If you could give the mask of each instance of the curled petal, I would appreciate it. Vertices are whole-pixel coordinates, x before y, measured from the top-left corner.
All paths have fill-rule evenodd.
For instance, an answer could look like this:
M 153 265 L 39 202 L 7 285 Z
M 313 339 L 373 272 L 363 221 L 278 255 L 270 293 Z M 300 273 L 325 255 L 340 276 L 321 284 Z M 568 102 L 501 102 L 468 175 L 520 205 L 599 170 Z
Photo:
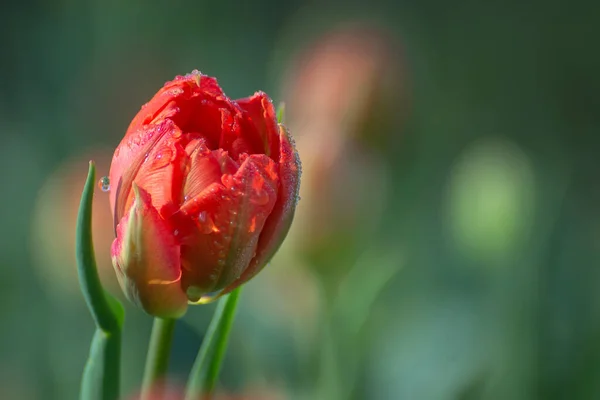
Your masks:
M 131 123 L 128 129 L 128 133 L 140 128 L 142 126 L 164 118 L 171 118 L 181 112 L 181 104 L 200 94 L 206 97 L 217 99 L 226 98 L 215 78 L 202 75 L 198 70 L 184 76 L 178 76 L 173 80 L 166 83 L 150 101 L 143 106 Z
M 259 91 L 252 96 L 237 100 L 237 104 L 247 113 L 252 123 L 259 134 L 263 145 L 262 151 L 274 160 L 278 160 L 279 156 L 279 132 L 276 120 L 275 110 L 271 100 L 264 92 Z
M 211 184 L 217 182 L 221 182 L 221 176 L 224 174 L 233 174 L 237 171 L 239 166 L 236 162 L 232 160 L 226 152 L 220 149 L 211 151 L 200 145 L 194 150 L 190 156 L 190 167 L 184 186 L 183 192 L 186 198 L 193 198 L 200 194 Z
M 135 196 L 134 202 L 128 213 L 122 219 L 117 228 L 117 236 L 112 245 L 111 252 L 113 264 L 120 284 L 127 297 L 153 316 L 176 318 L 184 314 L 187 307 L 187 297 L 181 288 L 180 249 L 176 242 L 174 233 L 167 222 L 161 218 L 159 214 L 152 206 L 150 196 L 142 189 L 133 184 Z
M 173 134 L 174 127 L 172 121 L 166 120 L 159 124 L 145 126 L 139 130 L 125 136 L 114 155 L 112 162 L 109 176 L 114 188 L 110 193 L 110 200 L 113 217 L 115 231 L 118 223 L 121 219 L 126 209 L 126 204 L 130 197 L 130 193 L 132 185 L 141 168 L 149 152 L 162 141 L 167 138 L 169 133 Z
M 246 282 L 258 273 L 275 254 L 288 232 L 292 222 L 297 202 L 300 182 L 301 166 L 300 160 L 294 144 L 284 127 L 280 125 L 280 158 L 278 174 L 279 178 L 278 198 L 271 213 L 265 223 L 256 248 L 256 254 L 243 274 L 225 289 L 221 294 L 227 293 Z M 275 173 L 267 170 L 266 173 Z
M 276 168 L 275 162 L 265 155 L 249 155 L 234 175 L 223 174 L 220 182 L 211 184 L 202 192 L 182 205 L 181 210 L 185 217 L 194 221 L 196 225 L 192 235 L 184 239 L 181 247 L 183 279 L 190 301 L 198 301 L 205 293 L 221 290 L 240 276 L 254 256 L 260 235 L 266 220 L 273 210 L 278 194 L 278 176 L 272 173 Z

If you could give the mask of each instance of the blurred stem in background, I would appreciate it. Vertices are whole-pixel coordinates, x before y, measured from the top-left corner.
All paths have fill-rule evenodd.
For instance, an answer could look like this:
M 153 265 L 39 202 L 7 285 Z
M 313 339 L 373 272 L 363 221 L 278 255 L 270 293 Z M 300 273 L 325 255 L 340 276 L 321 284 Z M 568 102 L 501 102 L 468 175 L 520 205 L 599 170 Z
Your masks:
M 155 396 L 159 395 L 158 391 L 162 391 L 164 387 L 164 379 L 168 369 L 169 359 L 176 319 L 165 318 L 155 318 L 153 325 L 146 362 L 142 387 L 142 399 L 145 400 Z
M 88 360 L 86 364 L 81 382 L 80 399 L 85 400 L 93 399 L 114 400 L 119 399 L 120 378 L 121 331 L 124 317 L 124 313 L 121 303 L 103 290 L 98 274 L 95 258 L 91 231 L 92 203 L 95 185 L 95 168 L 94 163 L 90 161 L 88 175 L 82 195 L 77 222 L 76 247 L 76 254 L 80 286 L 97 328 L 92 343 Z
M 320 373 L 315 398 L 332 399 L 352 399 L 356 386 L 356 382 L 360 364 L 363 354 L 356 349 L 362 349 L 361 340 L 371 312 L 376 301 L 387 285 L 400 271 L 405 264 L 403 260 L 404 256 L 398 251 L 387 251 L 384 247 L 376 245 L 365 252 L 358 260 L 340 284 L 335 297 L 328 305 L 323 326 L 320 356 Z M 373 269 L 373 263 L 378 266 Z

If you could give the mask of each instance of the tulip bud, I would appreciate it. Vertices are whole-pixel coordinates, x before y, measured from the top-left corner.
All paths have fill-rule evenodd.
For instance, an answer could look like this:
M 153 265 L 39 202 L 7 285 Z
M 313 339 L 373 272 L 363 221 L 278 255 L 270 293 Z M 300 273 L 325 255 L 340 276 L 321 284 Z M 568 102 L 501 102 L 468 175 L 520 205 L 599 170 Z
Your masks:
M 166 84 L 136 116 L 114 154 L 110 174 L 112 190 L 110 197 L 117 237 L 112 247 L 113 263 L 123 289 L 127 296 L 151 314 L 159 316 L 179 316 L 185 312 L 187 302 L 196 303 L 209 302 L 243 284 L 259 272 L 273 255 L 285 237 L 293 218 L 299 186 L 300 162 L 295 148 L 284 127 L 277 124 L 272 103 L 265 93 L 259 92 L 248 98 L 233 101 L 225 96 L 215 80 L 196 71 Z

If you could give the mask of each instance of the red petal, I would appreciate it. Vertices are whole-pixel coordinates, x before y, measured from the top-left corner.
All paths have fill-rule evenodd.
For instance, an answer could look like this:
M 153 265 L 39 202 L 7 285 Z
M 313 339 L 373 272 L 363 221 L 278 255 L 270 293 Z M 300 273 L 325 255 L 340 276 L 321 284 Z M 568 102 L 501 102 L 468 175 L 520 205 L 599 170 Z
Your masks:
M 278 249 L 288 232 L 292 222 L 297 202 L 300 182 L 301 165 L 299 157 L 292 140 L 287 133 L 284 127 L 280 125 L 280 161 L 278 174 L 279 178 L 279 194 L 277 201 L 262 230 L 255 255 L 250 264 L 241 276 L 221 293 L 227 293 L 246 282 L 259 272 L 273 256 Z M 268 174 L 270 171 L 265 170 Z
M 246 158 L 239 169 L 233 176 L 226 174 L 221 177 L 222 182 L 214 183 L 197 196 L 182 205 L 181 212 L 197 225 L 195 234 L 185 239 L 182 244 L 182 263 L 184 287 L 192 287 L 188 292 L 191 301 L 196 301 L 204 293 L 222 289 L 241 275 L 254 255 L 261 230 L 276 202 L 277 196 L 278 177 L 271 175 L 268 171 L 275 168 L 275 163 L 265 155 L 251 155 Z
M 173 138 L 167 138 L 155 146 L 148 154 L 148 156 L 143 163 L 135 179 L 135 183 L 149 193 L 151 197 L 153 207 L 160 213 L 163 218 L 168 218 L 173 212 L 177 210 L 183 197 L 182 190 L 184 175 L 184 170 L 187 158 L 187 155 L 182 147 Z M 129 201 L 133 201 L 133 191 L 132 193 Z M 126 210 L 128 206 L 126 203 Z
M 128 131 L 130 130 L 132 126 L 137 127 L 147 124 L 158 119 L 160 115 L 166 116 L 164 110 L 173 106 L 179 105 L 193 96 L 200 93 L 211 98 L 226 98 L 215 78 L 209 77 L 196 71 L 184 76 L 178 76 L 173 80 L 166 83 L 147 104 L 145 104 L 133 120 Z M 176 107 L 171 108 L 176 111 L 180 111 L 175 109 Z
M 151 198 L 145 191 L 134 184 L 135 200 L 128 214 L 123 217 L 117 228 L 117 237 L 114 241 L 111 249 L 111 253 L 116 273 L 122 288 L 129 299 L 139 305 L 149 314 L 160 317 L 178 317 L 184 314 L 187 307 L 187 297 L 181 288 L 180 248 L 176 242 L 173 230 L 151 205 Z
M 253 125 L 259 133 L 263 144 L 262 148 L 264 153 L 270 156 L 272 159 L 277 161 L 279 158 L 279 131 L 277 125 L 277 121 L 274 108 L 271 99 L 263 92 L 256 92 L 253 96 L 237 100 L 236 102 L 248 115 Z
M 126 203 L 130 197 L 131 187 L 146 158 L 147 154 L 164 139 L 173 134 L 176 129 L 171 121 L 167 120 L 159 124 L 144 126 L 137 130 L 128 133 L 123 139 L 117 148 L 113 156 L 109 176 L 112 188 L 109 197 L 113 214 L 115 231 L 117 224 L 124 215 Z
M 205 146 L 200 145 L 194 149 L 190 156 L 190 169 L 186 179 L 183 191 L 185 198 L 194 198 L 206 189 L 210 184 L 221 181 L 222 174 L 234 174 L 238 169 L 238 164 L 231 159 L 226 152 L 220 149 L 211 151 Z

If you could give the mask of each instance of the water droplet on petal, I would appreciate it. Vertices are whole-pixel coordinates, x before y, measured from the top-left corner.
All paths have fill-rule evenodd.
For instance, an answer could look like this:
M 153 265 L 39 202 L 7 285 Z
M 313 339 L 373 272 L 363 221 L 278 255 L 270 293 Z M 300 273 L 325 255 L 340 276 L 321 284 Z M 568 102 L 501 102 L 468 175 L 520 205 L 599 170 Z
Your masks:
M 221 178 L 221 181 L 224 186 L 229 189 L 231 189 L 235 184 L 234 177 L 230 174 L 223 174 Z
M 201 211 L 198 215 L 198 220 L 200 231 L 201 233 L 206 234 L 212 233 L 215 232 L 219 232 L 219 230 L 216 225 L 215 225 L 213 220 L 208 214 L 206 211 Z
M 203 291 L 199 288 L 194 286 L 189 286 L 186 290 L 186 294 L 189 300 L 195 302 L 199 300 L 203 295 Z
M 101 178 L 98 183 L 98 187 L 104 192 L 108 192 L 110 189 L 110 181 L 108 177 L 106 176 L 105 176 Z
M 174 230 L 173 234 L 175 235 L 173 236 L 178 236 L 179 232 L 177 229 L 175 230 Z
M 266 205 L 269 201 L 270 200 L 269 195 L 264 189 L 258 189 L 251 195 L 251 199 L 255 204 L 260 205 Z
M 152 165 L 152 168 L 157 169 L 159 169 L 168 166 L 171 161 L 172 155 L 172 151 L 169 147 L 165 147 L 158 152 L 154 158 Z

